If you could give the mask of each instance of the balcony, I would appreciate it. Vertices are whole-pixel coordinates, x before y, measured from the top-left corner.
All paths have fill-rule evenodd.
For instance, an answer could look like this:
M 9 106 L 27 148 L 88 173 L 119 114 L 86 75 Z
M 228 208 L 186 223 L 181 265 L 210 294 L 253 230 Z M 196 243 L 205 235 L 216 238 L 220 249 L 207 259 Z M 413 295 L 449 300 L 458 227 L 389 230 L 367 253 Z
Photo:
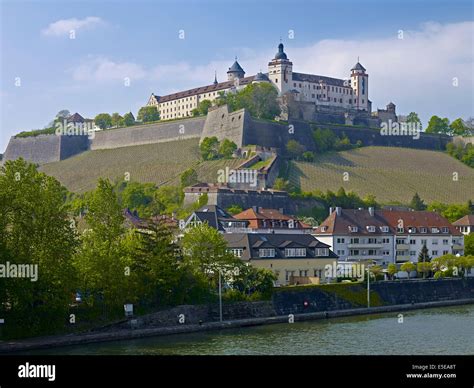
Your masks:
M 348 248 L 353 248 L 364 249 L 362 248 L 371 249 L 380 249 L 383 247 L 382 243 L 349 243 L 348 246 Z
M 464 250 L 464 245 L 457 244 L 453 244 L 452 247 L 453 250 L 458 251 Z
M 410 244 L 406 244 L 407 243 L 403 244 L 396 244 L 396 249 L 399 250 L 409 250 L 410 248 Z

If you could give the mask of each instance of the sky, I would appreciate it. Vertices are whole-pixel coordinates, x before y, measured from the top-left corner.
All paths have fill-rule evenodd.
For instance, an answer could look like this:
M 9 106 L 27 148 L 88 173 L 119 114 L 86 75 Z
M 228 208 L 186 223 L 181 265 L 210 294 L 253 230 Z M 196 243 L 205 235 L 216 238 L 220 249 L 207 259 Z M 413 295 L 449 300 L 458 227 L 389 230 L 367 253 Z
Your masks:
M 416 111 L 425 126 L 432 114 L 453 119 L 474 116 L 474 2 L 470 0 L 396 0 L 269 1 L 228 0 L 122 1 L 0 1 L 0 153 L 4 152 L 10 137 L 20 131 L 44 128 L 62 108 L 91 118 L 102 112 L 136 113 L 147 101 L 151 93 L 162 95 L 213 83 L 215 71 L 220 82 L 226 80 L 226 71 L 236 57 L 248 76 L 267 69 L 267 64 L 274 55 L 281 38 L 294 71 L 343 78 L 349 77 L 350 70 L 359 57 L 369 76 L 369 98 L 374 109 L 383 108 L 391 101 L 396 104 L 398 115 Z

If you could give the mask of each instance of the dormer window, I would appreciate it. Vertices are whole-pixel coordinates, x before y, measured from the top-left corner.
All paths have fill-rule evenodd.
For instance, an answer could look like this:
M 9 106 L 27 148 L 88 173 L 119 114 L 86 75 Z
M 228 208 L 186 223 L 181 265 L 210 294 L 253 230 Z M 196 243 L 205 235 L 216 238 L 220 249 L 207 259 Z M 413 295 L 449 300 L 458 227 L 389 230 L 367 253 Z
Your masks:
M 381 231 L 385 233 L 389 232 L 389 227 L 387 226 L 382 226 L 381 229 Z
M 321 226 L 321 232 L 326 232 L 328 228 L 327 226 Z
M 409 227 L 408 229 L 408 233 L 416 233 L 416 227 Z
M 449 228 L 447 227 L 443 227 L 442 229 L 442 233 L 449 233 Z
M 427 228 L 425 227 L 420 227 L 420 233 L 427 233 Z
M 367 226 L 367 228 L 368 232 L 373 233 L 376 231 L 376 230 L 375 226 Z
M 352 233 L 356 233 L 358 231 L 358 227 L 356 226 L 349 226 L 349 231 Z
M 404 228 L 402 227 L 397 227 L 397 233 L 404 233 Z
M 441 231 L 436 227 L 432 227 L 431 229 L 431 233 L 438 233 Z

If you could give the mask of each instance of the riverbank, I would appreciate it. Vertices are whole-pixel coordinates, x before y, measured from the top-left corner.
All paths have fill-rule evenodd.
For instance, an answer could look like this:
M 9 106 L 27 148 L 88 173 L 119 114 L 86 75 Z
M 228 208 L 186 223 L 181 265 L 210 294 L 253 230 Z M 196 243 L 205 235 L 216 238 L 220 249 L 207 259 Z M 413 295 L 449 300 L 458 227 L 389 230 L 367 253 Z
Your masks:
M 0 353 L 5 354 L 31 350 L 45 349 L 102 342 L 136 339 L 150 337 L 209 331 L 265 325 L 326 319 L 353 316 L 406 311 L 431 308 L 474 304 L 474 298 L 451 300 L 408 304 L 338 310 L 267 317 L 232 320 L 221 322 L 210 322 L 199 324 L 186 324 L 163 327 L 137 329 L 119 330 L 108 332 L 66 335 L 0 342 Z

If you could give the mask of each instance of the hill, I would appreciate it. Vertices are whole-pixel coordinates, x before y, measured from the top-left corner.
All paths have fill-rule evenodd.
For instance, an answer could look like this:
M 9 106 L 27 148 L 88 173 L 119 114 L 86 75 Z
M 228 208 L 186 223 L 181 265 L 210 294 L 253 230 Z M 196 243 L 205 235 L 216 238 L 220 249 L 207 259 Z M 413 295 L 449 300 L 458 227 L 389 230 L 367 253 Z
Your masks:
M 112 179 L 124 179 L 126 173 L 130 173 L 130 181 L 150 182 L 160 185 L 174 185 L 179 183 L 179 175 L 185 170 L 191 167 L 196 168 L 200 181 L 217 181 L 217 170 L 228 166 L 232 168 L 241 163 L 242 159 L 199 162 L 199 149 L 198 145 L 199 139 L 184 140 L 111 149 L 87 151 L 83 153 L 64 160 L 43 165 L 40 170 L 55 177 L 71 191 L 81 193 L 93 189 L 100 177 Z
M 288 174 L 290 181 L 304 191 L 321 190 L 336 190 L 343 186 L 347 191 L 351 190 L 362 196 L 369 194 L 376 195 L 377 201 L 385 203 L 394 202 L 408 203 L 416 191 L 427 202 L 438 201 L 449 203 L 460 203 L 474 198 L 474 170 L 443 152 L 391 147 L 383 147 L 371 146 L 347 151 L 324 154 L 316 158 L 315 162 L 290 162 Z M 349 180 L 344 182 L 343 177 L 345 172 L 349 173 Z M 458 173 L 458 181 L 453 180 L 453 173 Z

